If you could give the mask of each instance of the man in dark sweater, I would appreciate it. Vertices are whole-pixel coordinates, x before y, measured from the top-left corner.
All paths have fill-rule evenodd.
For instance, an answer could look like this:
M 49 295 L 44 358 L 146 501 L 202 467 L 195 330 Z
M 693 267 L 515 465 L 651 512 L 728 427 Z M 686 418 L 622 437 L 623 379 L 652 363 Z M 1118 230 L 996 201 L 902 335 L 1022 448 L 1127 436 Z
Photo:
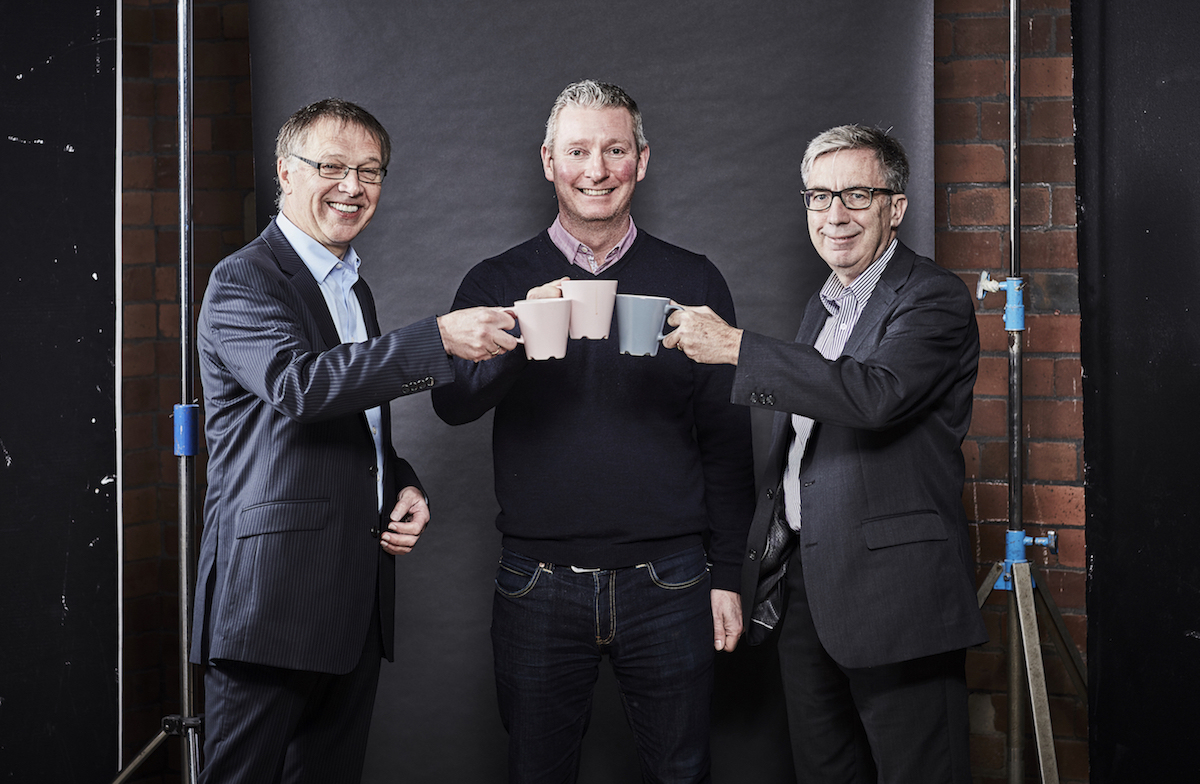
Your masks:
M 715 650 L 733 650 L 743 630 L 738 588 L 740 564 L 754 499 L 749 411 L 729 403 L 733 367 L 695 365 L 680 352 L 659 352 L 656 357 L 621 355 L 614 339 L 571 341 L 564 359 L 529 361 L 520 347 L 483 364 L 456 360 L 456 382 L 432 392 L 437 414 L 450 425 L 472 422 L 494 407 L 493 442 L 495 481 L 503 543 L 493 608 L 492 640 L 500 710 L 508 734 L 510 783 L 575 781 L 600 659 L 609 655 L 648 781 L 699 782 L 709 780 L 709 714 Z M 560 297 L 562 279 L 617 279 L 619 292 L 705 303 L 732 323 L 733 302 L 722 276 L 708 259 L 661 241 L 634 226 L 629 209 L 635 186 L 645 175 L 649 154 L 637 105 L 620 87 L 586 80 L 567 87 L 553 106 L 541 155 L 546 178 L 554 183 L 560 213 L 548 231 L 472 269 L 461 284 L 453 307 L 511 304 L 518 299 Z

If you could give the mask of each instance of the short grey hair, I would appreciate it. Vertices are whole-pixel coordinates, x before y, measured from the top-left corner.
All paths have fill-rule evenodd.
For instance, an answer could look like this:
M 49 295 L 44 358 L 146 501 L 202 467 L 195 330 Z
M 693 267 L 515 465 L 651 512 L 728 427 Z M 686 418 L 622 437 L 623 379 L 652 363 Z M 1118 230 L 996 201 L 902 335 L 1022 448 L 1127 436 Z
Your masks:
M 636 145 L 638 154 L 649 145 L 644 134 L 642 117 L 636 103 L 623 89 L 616 85 L 589 79 L 569 84 L 558 96 L 553 106 L 546 124 L 546 131 L 543 144 L 548 150 L 552 150 L 557 131 L 558 118 L 562 110 L 568 106 L 589 109 L 622 108 L 627 110 L 632 118 Z
M 852 124 L 835 127 L 816 136 L 808 145 L 801 164 L 801 174 L 806 186 L 815 160 L 821 156 L 835 151 L 866 149 L 874 153 L 883 171 L 886 187 L 898 194 L 906 193 L 910 170 L 905 150 L 899 141 L 880 129 Z
M 307 142 L 310 131 L 320 120 L 329 119 L 363 128 L 380 146 L 381 167 L 386 169 L 390 161 L 391 143 L 389 134 L 380 122 L 366 110 L 357 105 L 339 98 L 327 98 L 301 108 L 288 118 L 278 133 L 276 143 L 276 160 L 299 153 Z M 281 208 L 283 197 L 282 190 L 277 182 L 277 208 Z

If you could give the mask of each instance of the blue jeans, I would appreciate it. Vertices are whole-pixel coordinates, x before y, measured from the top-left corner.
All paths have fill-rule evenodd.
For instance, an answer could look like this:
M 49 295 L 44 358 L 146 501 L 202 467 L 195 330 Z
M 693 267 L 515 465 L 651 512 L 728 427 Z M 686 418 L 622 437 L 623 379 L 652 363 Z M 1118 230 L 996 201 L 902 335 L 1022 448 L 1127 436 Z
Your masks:
M 648 563 L 617 569 L 577 571 L 569 565 L 542 563 L 504 549 L 496 577 L 492 629 L 496 682 L 502 720 L 509 734 L 509 784 L 576 782 L 579 772 L 581 744 L 588 725 L 601 656 L 608 653 L 638 750 L 644 782 L 679 784 L 709 781 L 709 737 L 714 655 L 709 576 L 704 549 L 698 547 Z

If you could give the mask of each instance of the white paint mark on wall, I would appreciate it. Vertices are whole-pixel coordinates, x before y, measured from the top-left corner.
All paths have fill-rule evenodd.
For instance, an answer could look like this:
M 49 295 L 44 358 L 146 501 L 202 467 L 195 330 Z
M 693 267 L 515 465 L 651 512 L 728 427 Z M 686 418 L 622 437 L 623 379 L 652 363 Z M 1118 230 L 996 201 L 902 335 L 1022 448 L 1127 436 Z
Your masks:
M 13 461 L 11 456 L 4 445 L 2 440 L 0 440 L 0 454 L 3 458 L 5 467 L 11 467 Z

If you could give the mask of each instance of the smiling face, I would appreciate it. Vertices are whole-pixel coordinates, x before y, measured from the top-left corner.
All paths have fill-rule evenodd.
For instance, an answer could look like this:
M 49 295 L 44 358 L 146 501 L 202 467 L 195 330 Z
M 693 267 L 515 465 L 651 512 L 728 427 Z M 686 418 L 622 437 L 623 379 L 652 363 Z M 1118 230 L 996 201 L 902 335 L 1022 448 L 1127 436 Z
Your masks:
M 545 176 L 554 184 L 559 206 L 559 218 L 568 232 L 585 242 L 590 235 L 625 230 L 635 185 L 645 176 L 650 148 L 637 149 L 632 116 L 628 110 L 621 108 L 588 109 L 568 104 L 559 114 L 552 151 L 543 145 L 541 152 Z
M 344 180 L 323 179 L 319 176 L 316 168 L 292 156 L 277 160 L 278 177 L 283 195 L 282 213 L 299 228 L 341 259 L 354 238 L 367 226 L 374 214 L 382 184 L 362 184 L 352 170 Z M 338 163 L 353 167 L 382 167 L 380 144 L 367 130 L 356 124 L 325 118 L 313 124 L 298 155 L 319 163 Z
M 834 198 L 831 207 L 825 211 L 807 213 L 810 237 L 816 249 L 844 285 L 848 285 L 862 272 L 881 256 L 894 237 L 904 215 L 907 201 L 903 194 L 889 195 L 876 193 L 869 208 L 862 210 L 848 210 L 839 198 Z M 883 170 L 874 151 L 866 149 L 848 149 L 823 154 L 814 160 L 805 187 L 837 191 L 857 187 L 887 188 Z

